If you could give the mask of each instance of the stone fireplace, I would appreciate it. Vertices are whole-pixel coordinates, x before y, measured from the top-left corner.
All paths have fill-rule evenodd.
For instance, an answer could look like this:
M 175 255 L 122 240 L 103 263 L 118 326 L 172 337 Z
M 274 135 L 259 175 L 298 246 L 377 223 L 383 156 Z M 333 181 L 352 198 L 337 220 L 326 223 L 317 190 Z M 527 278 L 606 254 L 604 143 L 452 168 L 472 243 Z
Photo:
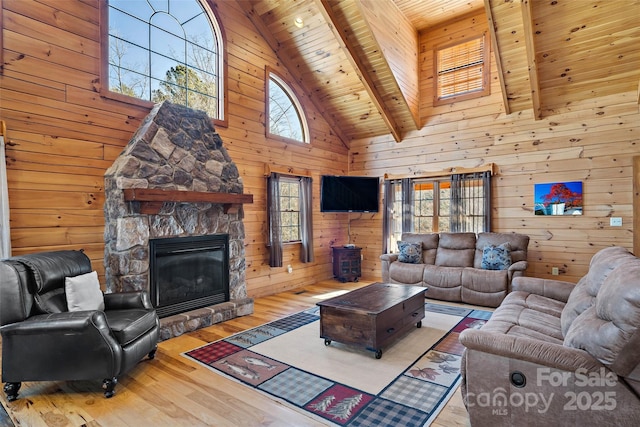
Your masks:
M 119 156 L 105 174 L 105 271 L 107 292 L 120 292 L 134 290 L 146 290 L 155 298 L 154 305 L 161 301 L 151 288 L 151 280 L 157 280 L 157 265 L 149 257 L 158 243 L 172 243 L 186 237 L 193 237 L 195 241 L 209 237 L 224 236 L 228 258 L 222 260 L 228 273 L 222 279 L 216 278 L 210 286 L 217 287 L 220 281 L 228 283 L 223 302 L 218 300 L 220 296 L 191 304 L 180 301 L 178 308 L 161 314 L 161 339 L 167 339 L 189 331 L 253 312 L 253 300 L 247 297 L 246 287 L 243 212 L 242 204 L 252 202 L 252 196 L 243 194 L 243 185 L 237 169 L 224 147 L 209 118 L 205 113 L 165 101 L 155 106 Z M 190 283 L 174 284 L 182 292 L 187 288 L 194 294 L 200 293 Z M 202 270 L 202 274 L 194 274 L 192 280 L 199 283 L 203 277 L 216 273 Z M 209 269 L 210 265 L 199 263 L 197 269 Z M 184 281 L 184 277 L 177 277 L 172 281 Z

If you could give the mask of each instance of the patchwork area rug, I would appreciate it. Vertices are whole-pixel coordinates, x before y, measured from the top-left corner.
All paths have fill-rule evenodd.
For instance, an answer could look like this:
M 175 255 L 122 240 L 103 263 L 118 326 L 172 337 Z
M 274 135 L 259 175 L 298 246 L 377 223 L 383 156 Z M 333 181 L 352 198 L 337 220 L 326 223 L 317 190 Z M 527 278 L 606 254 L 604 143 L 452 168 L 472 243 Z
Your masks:
M 426 426 L 430 424 L 455 391 L 460 381 L 460 363 L 463 347 L 458 340 L 459 333 L 466 328 L 480 328 L 489 318 L 492 312 L 425 303 L 426 314 L 421 327 L 412 330 L 383 350 L 382 358 L 376 360 L 373 352 L 334 342 L 327 346 L 320 337 L 319 307 L 313 308 L 200 347 L 182 354 L 217 373 L 234 379 L 329 425 L 346 426 Z

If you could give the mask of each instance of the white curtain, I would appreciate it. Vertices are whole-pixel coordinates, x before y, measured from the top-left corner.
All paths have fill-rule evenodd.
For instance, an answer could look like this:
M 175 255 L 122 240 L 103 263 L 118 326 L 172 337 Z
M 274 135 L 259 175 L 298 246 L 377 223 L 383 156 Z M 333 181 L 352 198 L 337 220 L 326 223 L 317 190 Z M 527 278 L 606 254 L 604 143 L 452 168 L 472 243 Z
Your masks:
M 10 225 L 9 216 L 9 209 L 8 192 L 6 168 L 5 149 L 5 145 L 4 138 L 6 133 L 4 131 L 4 122 L 0 122 L 0 127 L 0 259 L 3 259 L 11 257 Z

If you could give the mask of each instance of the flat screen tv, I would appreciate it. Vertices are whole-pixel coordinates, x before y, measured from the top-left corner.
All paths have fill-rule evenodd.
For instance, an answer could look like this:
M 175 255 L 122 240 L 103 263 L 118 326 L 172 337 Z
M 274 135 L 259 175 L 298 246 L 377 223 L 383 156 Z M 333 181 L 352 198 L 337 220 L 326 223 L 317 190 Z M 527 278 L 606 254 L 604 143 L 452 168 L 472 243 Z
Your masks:
M 380 185 L 379 178 L 375 177 L 343 176 L 335 176 L 323 175 L 321 181 L 321 212 L 378 212 L 379 208 L 379 199 Z

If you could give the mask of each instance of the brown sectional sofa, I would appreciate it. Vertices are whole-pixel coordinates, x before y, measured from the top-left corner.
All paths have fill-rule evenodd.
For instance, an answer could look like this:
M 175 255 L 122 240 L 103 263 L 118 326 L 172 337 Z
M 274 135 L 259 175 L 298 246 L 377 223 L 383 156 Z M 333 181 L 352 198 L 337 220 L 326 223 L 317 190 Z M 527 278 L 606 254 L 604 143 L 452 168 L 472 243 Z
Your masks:
M 531 426 L 535 425 L 592 426 L 640 426 L 640 260 L 622 247 L 608 247 L 593 255 L 587 274 L 576 284 L 560 281 L 518 276 L 512 283 L 513 290 L 495 311 L 488 322 L 478 330 L 468 329 L 461 333 L 460 342 L 466 347 L 462 360 L 462 396 L 469 413 L 472 426 Z
M 426 234 L 404 233 L 400 240 L 404 242 L 422 243 L 422 263 L 407 263 L 398 261 L 398 253 L 381 255 L 382 282 L 424 286 L 428 288 L 426 295 L 429 298 L 493 307 L 497 307 L 509 292 L 512 279 L 523 274 L 527 267 L 527 253 L 529 236 L 515 233 L 500 233 L 486 232 L 477 234 L 473 233 L 432 233 Z M 484 248 L 490 245 L 496 246 L 508 242 L 510 247 L 511 264 L 506 270 L 489 270 L 481 268 Z

